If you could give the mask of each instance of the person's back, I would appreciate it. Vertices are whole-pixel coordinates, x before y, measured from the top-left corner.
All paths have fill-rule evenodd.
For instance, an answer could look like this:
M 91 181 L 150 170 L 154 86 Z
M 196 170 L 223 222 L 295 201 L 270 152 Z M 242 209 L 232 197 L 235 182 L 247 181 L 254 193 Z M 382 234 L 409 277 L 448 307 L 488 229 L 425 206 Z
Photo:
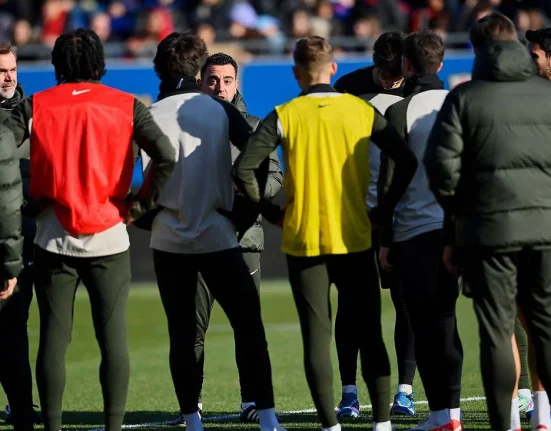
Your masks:
M 289 228 L 283 231 L 283 252 L 303 255 L 336 254 L 361 251 L 371 246 L 371 226 L 365 204 L 371 171 L 366 167 L 369 159 L 370 136 L 375 112 L 373 107 L 355 96 L 333 93 L 314 93 L 293 100 L 276 108 L 282 126 L 283 138 L 287 148 L 285 165 L 288 173 L 284 178 L 284 185 L 289 201 L 286 213 Z M 335 225 L 343 229 L 334 230 Z M 333 142 L 340 142 L 337 147 Z
M 218 210 L 231 211 L 234 193 L 230 173 L 232 161 L 229 140 L 229 120 L 223 105 L 227 103 L 197 92 L 190 92 L 164 98 L 152 105 L 150 109 L 153 116 L 172 142 L 178 152 L 178 160 L 176 168 L 159 199 L 159 205 L 166 209 L 156 217 L 151 242 L 153 248 L 163 245 L 163 249 L 172 248 L 176 253 L 183 249 L 188 253 L 211 252 L 235 247 L 237 243 L 234 226 L 229 218 L 221 214 Z
M 428 142 L 425 161 L 431 189 L 446 212 L 446 219 L 455 222 L 456 249 L 449 247 L 442 260 L 450 271 L 463 273 L 463 293 L 472 298 L 479 325 L 481 366 L 491 430 L 520 429 L 519 401 L 516 392 L 517 377 L 513 347 L 515 320 L 519 312 L 526 319 L 533 344 L 540 382 L 531 380 L 535 391 L 531 429 L 551 429 L 549 401 L 545 388 L 551 387 L 551 310 L 549 306 L 551 251 L 551 170 L 551 121 L 548 116 L 551 87 L 548 81 L 536 75 L 536 65 L 527 48 L 520 43 L 514 22 L 500 13 L 490 13 L 471 27 L 470 37 L 476 57 L 471 82 L 460 85 L 450 92 L 441 110 Z
M 454 89 L 449 97 L 457 103 L 462 124 L 466 142 L 461 177 L 457 190 L 456 208 L 458 228 L 462 234 L 457 237 L 459 245 L 473 245 L 477 244 L 498 248 L 516 248 L 525 245 L 551 244 L 551 229 L 546 229 L 546 221 L 551 215 L 551 177 L 548 170 L 551 165 L 551 118 L 549 114 L 549 101 L 551 97 L 551 86 L 548 81 L 537 76 L 535 66 L 526 48 L 517 41 L 501 41 L 481 49 L 477 56 L 473 72 L 473 80 Z M 449 168 L 453 171 L 454 161 L 449 159 Z M 522 106 L 517 105 L 520 100 L 525 101 Z
M 418 168 L 403 197 L 396 206 L 394 226 L 394 241 L 403 241 L 424 232 L 443 228 L 444 213 L 433 194 L 429 188 L 426 171 L 422 163 L 426 148 L 427 141 L 438 113 L 449 91 L 441 89 L 430 89 L 414 95 L 408 101 L 406 119 L 406 128 L 409 146 L 419 162 Z
M 201 93 L 196 77 L 208 58 L 207 47 L 202 39 L 189 33 L 171 33 L 159 43 L 154 61 L 154 69 L 161 81 L 159 99 L 150 109 L 155 120 L 168 136 L 177 154 L 177 167 L 159 196 L 159 210 L 153 218 L 151 244 L 158 288 L 167 318 L 170 343 L 170 366 L 180 410 L 178 421 L 184 422 L 188 431 L 203 431 L 199 402 L 201 388 L 199 384 L 189 385 L 202 379 L 202 368 L 195 354 L 195 342 L 198 329 L 196 300 L 199 275 L 226 314 L 234 332 L 238 363 L 241 377 L 251 383 L 261 431 L 286 431 L 279 423 L 275 413 L 270 361 L 260 307 L 260 299 L 251 274 L 238 247 L 236 229 L 231 220 L 234 191 L 230 174 L 232 165 L 230 142 L 242 151 L 248 140 L 251 127 L 235 106 L 222 100 Z
M 368 102 L 351 95 L 338 93 L 329 83 L 337 68 L 333 60 L 333 47 L 324 39 L 316 35 L 300 39 L 295 46 L 293 72 L 303 93 L 297 98 L 276 108 L 264 120 L 234 164 L 233 173 L 238 188 L 261 208 L 267 220 L 283 227 L 282 250 L 287 256 L 290 283 L 302 328 L 305 370 L 312 396 L 318 412 L 323 431 L 340 431 L 333 400 L 331 359 L 329 355 L 332 325 L 329 298 L 330 283 L 335 283 L 340 294 L 346 291 L 359 293 L 347 310 L 350 317 L 348 328 L 354 328 L 362 334 L 360 345 L 362 367 L 373 405 L 374 430 L 380 431 L 392 429 L 389 418 L 390 368 L 380 325 L 380 292 L 371 241 L 371 224 L 365 202 L 370 178 L 369 149 L 371 140 L 396 161 L 402 175 L 393 182 L 390 193 L 370 213 L 377 220 L 391 213 L 413 175 L 417 164 L 413 155 L 396 131 Z M 278 145 L 282 146 L 286 168 L 284 182 L 288 202 L 283 209 L 262 196 L 261 186 L 255 176 L 255 169 Z
M 65 230 L 76 235 L 91 235 L 118 226 L 121 231 L 119 235 L 125 236 L 126 228 L 122 222 L 124 218 L 125 199 L 129 193 L 133 170 L 133 151 L 132 146 L 134 97 L 99 83 L 83 82 L 62 84 L 34 95 L 32 100 L 33 118 L 31 138 L 30 192 L 34 199 L 52 201 L 55 215 Z M 40 219 L 41 231 L 50 223 L 56 223 L 51 212 L 47 212 Z M 55 132 L 51 127 L 55 123 Z M 39 238 L 45 233 L 39 232 Z

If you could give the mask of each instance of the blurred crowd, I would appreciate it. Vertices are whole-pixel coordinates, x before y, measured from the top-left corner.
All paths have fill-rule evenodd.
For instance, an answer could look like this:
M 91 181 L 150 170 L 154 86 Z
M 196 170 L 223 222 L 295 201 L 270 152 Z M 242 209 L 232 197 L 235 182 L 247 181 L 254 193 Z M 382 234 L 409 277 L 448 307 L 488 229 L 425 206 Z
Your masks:
M 104 42 L 112 42 L 113 49 L 107 52 L 108 56 L 130 58 L 150 57 L 158 42 L 173 31 L 192 30 L 201 36 L 209 46 L 223 44 L 243 47 L 252 54 L 279 54 L 287 52 L 288 40 L 311 34 L 315 34 L 336 39 L 356 41 L 355 46 L 334 43 L 343 50 L 361 50 L 367 47 L 361 42 L 371 40 L 384 31 L 395 29 L 406 31 L 430 29 L 449 39 L 456 33 L 465 32 L 473 22 L 493 10 L 498 10 L 510 17 L 521 31 L 548 26 L 551 16 L 551 1 L 537 0 L 262 0 L 0 0 L 0 39 L 13 41 L 19 48 L 23 60 L 41 57 L 40 46 L 44 54 L 62 32 L 80 27 L 92 28 Z

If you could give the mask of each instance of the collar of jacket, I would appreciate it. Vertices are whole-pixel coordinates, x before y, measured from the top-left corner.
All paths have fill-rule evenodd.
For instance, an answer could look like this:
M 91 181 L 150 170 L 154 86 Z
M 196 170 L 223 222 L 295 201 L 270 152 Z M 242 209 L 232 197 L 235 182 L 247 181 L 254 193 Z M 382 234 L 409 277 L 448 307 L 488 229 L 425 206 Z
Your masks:
M 158 101 L 163 99 L 177 94 L 181 94 L 195 92 L 200 93 L 201 91 L 196 79 L 193 77 L 189 77 L 181 75 L 174 74 L 170 74 L 163 78 L 160 83 L 159 90 Z
M 478 51 L 475 58 L 472 75 L 472 79 L 507 82 L 520 81 L 524 81 L 537 74 L 537 68 L 529 52 L 523 44 L 517 41 L 498 41 L 486 46 L 481 47 Z
M 299 95 L 302 96 L 314 93 L 323 93 L 334 92 L 338 92 L 334 87 L 329 84 L 316 84 L 311 86 L 306 90 Z
M 444 89 L 444 83 L 438 78 L 437 74 L 431 73 L 427 73 L 425 74 L 417 74 L 409 78 L 405 81 L 404 90 L 404 96 L 408 97 L 407 96 L 425 91 L 431 90 L 435 90 Z
M 255 116 L 248 113 L 246 104 L 243 97 L 239 91 L 237 91 L 234 97 L 231 102 L 245 118 L 251 127 L 255 130 L 261 122 L 260 118 Z
M 247 108 L 243 97 L 239 91 L 238 89 L 232 101 L 230 102 L 244 115 L 248 114 L 247 113 Z
M 2 99 L 0 102 L 0 109 L 4 110 L 5 111 L 10 111 L 14 109 L 23 99 L 24 97 L 24 93 L 23 88 L 19 85 L 21 84 L 17 84 L 13 97 L 9 99 Z

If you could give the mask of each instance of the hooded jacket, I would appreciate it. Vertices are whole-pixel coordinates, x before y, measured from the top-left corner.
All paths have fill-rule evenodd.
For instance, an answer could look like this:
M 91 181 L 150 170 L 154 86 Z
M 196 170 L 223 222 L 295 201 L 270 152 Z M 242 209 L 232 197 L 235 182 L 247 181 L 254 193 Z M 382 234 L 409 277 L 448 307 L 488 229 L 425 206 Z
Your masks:
M 270 155 L 268 176 L 266 186 L 264 197 L 272 199 L 282 190 L 283 184 L 283 174 L 280 163 L 278 152 L 274 151 Z M 242 250 L 256 252 L 264 250 L 264 234 L 261 224 L 262 218 L 260 214 L 255 223 L 250 228 L 246 230 L 241 239 L 239 245 Z M 261 118 L 248 114 L 245 101 L 238 90 L 231 103 L 241 112 L 245 118 L 254 131 L 255 131 L 261 122 Z M 240 153 L 239 149 L 232 145 L 232 164 L 236 160 Z M 246 199 L 240 192 L 236 192 L 236 200 L 242 199 Z M 239 218 L 239 214 L 236 214 L 236 218 Z
M 0 283 L 19 275 L 23 267 L 22 252 L 23 238 L 21 234 L 21 207 L 23 200 L 22 191 L 21 176 L 18 166 L 18 160 L 16 154 L 16 146 L 13 134 L 5 125 L 0 124 Z
M 459 85 L 450 92 L 440 111 L 428 142 L 425 163 L 431 189 L 449 217 L 455 217 L 455 238 L 458 246 L 482 246 L 501 251 L 515 251 L 527 246 L 551 247 L 551 117 L 548 112 L 551 98 L 551 83 L 537 76 L 536 67 L 526 47 L 517 41 L 503 41 L 494 43 L 478 51 L 473 68 L 472 81 Z
M 23 234 L 26 240 L 25 242 L 27 250 L 27 244 L 32 247 L 32 242 L 36 232 L 36 223 L 34 219 L 31 215 L 33 204 L 29 205 L 32 200 L 29 193 L 30 183 L 30 142 L 28 139 L 24 144 L 17 149 L 17 155 L 19 158 L 19 163 L 23 185 L 24 200 L 23 201 Z M 25 97 L 24 88 L 18 83 L 14 96 L 10 99 L 7 99 L 0 103 L 0 124 L 8 125 L 7 123 L 12 111 Z

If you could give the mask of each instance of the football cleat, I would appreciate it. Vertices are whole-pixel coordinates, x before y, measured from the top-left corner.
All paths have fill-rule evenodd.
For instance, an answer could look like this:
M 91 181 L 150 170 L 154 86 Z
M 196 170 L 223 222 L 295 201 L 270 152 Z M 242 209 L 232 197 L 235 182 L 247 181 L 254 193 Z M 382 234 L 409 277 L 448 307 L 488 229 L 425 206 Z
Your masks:
M 340 404 L 337 408 L 336 416 L 339 421 L 344 419 L 353 418 L 358 418 L 360 415 L 360 406 L 357 394 L 351 392 L 347 392 L 343 394 Z
M 400 415 L 413 416 L 416 414 L 414 396 L 413 398 L 414 393 L 408 394 L 405 392 L 399 392 L 395 395 L 393 404 L 391 408 L 390 413 L 394 415 Z

